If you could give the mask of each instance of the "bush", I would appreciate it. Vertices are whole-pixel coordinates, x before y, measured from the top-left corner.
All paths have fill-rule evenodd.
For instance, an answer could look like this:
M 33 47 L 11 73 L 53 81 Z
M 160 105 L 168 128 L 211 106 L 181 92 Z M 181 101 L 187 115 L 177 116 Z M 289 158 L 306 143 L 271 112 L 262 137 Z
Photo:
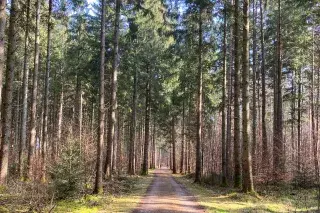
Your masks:
M 75 141 L 68 141 L 66 146 L 64 146 L 58 160 L 52 168 L 50 172 L 51 174 L 53 191 L 54 191 L 56 199 L 63 199 L 73 197 L 81 192 L 84 186 L 84 166 L 81 155 L 79 142 Z

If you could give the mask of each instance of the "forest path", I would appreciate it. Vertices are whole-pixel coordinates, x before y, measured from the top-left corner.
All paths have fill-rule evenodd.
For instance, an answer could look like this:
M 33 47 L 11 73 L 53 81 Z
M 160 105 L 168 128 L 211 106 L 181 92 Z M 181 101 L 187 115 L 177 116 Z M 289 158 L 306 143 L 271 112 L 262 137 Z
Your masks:
M 204 208 L 199 205 L 196 200 L 194 196 L 189 193 L 182 185 L 176 182 L 171 173 L 170 169 L 158 169 L 154 171 L 154 177 L 152 182 L 148 189 L 147 194 L 141 199 L 139 206 L 131 213 L 201 213 L 205 212 Z

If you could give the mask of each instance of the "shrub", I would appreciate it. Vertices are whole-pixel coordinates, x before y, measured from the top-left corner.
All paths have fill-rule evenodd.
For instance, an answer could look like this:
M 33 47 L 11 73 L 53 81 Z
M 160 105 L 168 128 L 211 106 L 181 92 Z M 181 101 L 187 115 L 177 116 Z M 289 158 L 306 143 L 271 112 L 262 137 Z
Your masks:
M 84 166 L 81 155 L 80 149 L 80 145 L 77 141 L 69 140 L 66 146 L 64 146 L 58 160 L 51 169 L 50 173 L 51 173 L 53 191 L 54 191 L 56 199 L 63 199 L 76 196 L 75 195 L 80 193 L 84 186 Z

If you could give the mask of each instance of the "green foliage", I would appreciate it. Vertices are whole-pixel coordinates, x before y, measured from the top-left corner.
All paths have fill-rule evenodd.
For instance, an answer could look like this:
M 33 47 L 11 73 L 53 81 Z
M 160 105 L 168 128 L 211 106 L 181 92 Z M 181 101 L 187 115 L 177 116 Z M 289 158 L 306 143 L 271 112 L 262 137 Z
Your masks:
M 50 173 L 52 178 L 52 188 L 54 191 L 56 199 L 63 199 L 74 196 L 78 194 L 83 190 L 84 186 L 84 167 L 82 159 L 81 161 L 81 156 L 80 147 L 78 141 L 69 140 L 67 145 L 63 147 L 60 158 L 51 169 Z

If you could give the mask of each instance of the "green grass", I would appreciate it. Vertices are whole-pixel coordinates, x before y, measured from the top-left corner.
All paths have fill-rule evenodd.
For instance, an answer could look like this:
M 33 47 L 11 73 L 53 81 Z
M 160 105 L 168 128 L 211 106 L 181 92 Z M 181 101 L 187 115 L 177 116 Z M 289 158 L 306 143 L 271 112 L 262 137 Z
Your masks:
M 234 189 L 215 186 L 207 186 L 196 184 L 194 184 L 192 180 L 180 175 L 176 175 L 175 179 L 189 189 L 189 191 L 195 195 L 199 203 L 206 208 L 208 212 L 249 212 L 308 212 L 315 211 L 317 205 L 316 196 L 317 192 L 316 189 L 296 189 L 291 186 L 263 186 L 257 187 L 258 194 L 246 194 L 239 192 Z
M 129 177 L 130 189 L 123 193 L 119 193 L 115 195 L 110 194 L 101 196 L 93 196 L 93 195 L 82 197 L 84 198 L 73 200 L 65 200 L 58 202 L 56 208 L 55 206 L 54 212 L 61 213 L 66 213 L 70 212 L 77 213 L 93 213 L 100 212 L 98 213 L 106 212 L 104 213 L 119 212 L 129 212 L 137 206 L 140 201 L 141 197 L 145 195 L 147 189 L 152 180 L 152 176 L 150 174 L 149 176 Z

